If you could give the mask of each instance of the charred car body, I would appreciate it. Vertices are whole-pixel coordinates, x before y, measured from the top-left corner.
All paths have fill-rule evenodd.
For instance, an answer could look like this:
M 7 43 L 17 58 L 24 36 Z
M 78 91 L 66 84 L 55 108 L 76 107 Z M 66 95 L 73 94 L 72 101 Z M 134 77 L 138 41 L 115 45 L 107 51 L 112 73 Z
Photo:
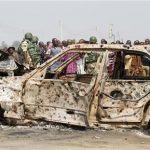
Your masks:
M 62 123 L 80 126 L 92 126 L 104 124 L 126 125 L 137 126 L 143 126 L 147 125 L 150 119 L 150 56 L 147 50 L 145 49 L 134 48 L 122 45 L 104 44 L 76 44 L 68 47 L 68 49 L 55 56 L 30 73 L 19 77 L 7 77 L 2 79 L 0 85 L 0 95 L 1 117 L 19 122 L 23 124 L 27 122 L 38 120 Z M 72 61 L 79 61 L 79 57 L 84 63 L 84 72 L 79 72 L 76 74 L 64 74 L 65 69 Z M 61 61 L 64 56 L 73 52 L 73 55 L 66 60 L 62 62 L 59 66 L 52 71 L 48 69 L 58 61 Z M 94 61 L 87 61 L 89 57 L 94 57 Z

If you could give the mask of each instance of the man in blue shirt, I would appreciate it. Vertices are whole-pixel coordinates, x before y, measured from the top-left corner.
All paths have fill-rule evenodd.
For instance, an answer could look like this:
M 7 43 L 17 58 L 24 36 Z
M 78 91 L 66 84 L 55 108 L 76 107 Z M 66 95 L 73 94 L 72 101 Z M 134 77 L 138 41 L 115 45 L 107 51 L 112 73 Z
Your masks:
M 51 57 L 55 56 L 56 55 L 62 51 L 62 50 L 59 46 L 59 41 L 55 38 L 52 39 L 53 47 L 51 50 Z M 60 61 L 62 60 L 59 60 L 53 64 L 50 68 L 51 71 L 53 71 L 58 67 L 60 66 L 62 62 Z

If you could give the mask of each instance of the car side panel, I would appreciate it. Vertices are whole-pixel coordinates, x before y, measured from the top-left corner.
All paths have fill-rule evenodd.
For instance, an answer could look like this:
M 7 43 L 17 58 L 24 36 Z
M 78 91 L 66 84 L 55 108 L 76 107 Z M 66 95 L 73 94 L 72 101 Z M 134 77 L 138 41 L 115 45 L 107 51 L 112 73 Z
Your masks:
M 150 99 L 150 81 L 139 81 L 115 80 L 108 80 L 110 81 L 106 81 L 104 90 L 100 99 L 99 107 L 100 107 L 99 111 L 99 115 L 101 115 L 101 121 L 108 122 L 141 122 L 143 115 L 144 108 L 146 104 Z
M 48 121 L 58 122 L 70 124 L 75 125 L 86 126 L 88 125 L 87 116 L 89 109 L 90 102 L 93 94 L 92 89 L 89 89 L 89 84 L 82 83 L 78 82 L 66 82 L 62 80 L 45 80 L 47 79 L 43 80 L 31 79 L 33 80 L 28 81 L 25 87 L 25 92 L 23 96 L 23 100 L 25 105 L 25 110 L 26 118 L 35 119 L 42 119 Z

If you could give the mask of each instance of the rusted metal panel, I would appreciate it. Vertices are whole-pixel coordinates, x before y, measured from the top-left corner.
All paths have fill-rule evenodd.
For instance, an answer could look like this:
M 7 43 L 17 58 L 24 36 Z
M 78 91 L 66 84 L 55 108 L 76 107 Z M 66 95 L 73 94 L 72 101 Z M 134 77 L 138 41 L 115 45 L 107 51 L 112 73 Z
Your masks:
M 19 77 L 5 77 L 7 78 L 3 78 L 0 82 L 0 104 L 1 108 L 3 108 L 5 110 L 4 117 L 20 119 L 22 119 L 24 116 L 23 103 L 21 98 L 22 94 L 22 88 L 23 78 Z
M 105 99 L 101 104 L 105 107 L 111 106 L 112 107 L 118 107 L 118 106 L 117 102 L 116 104 L 112 105 L 112 102 L 114 102 L 118 100 L 123 101 L 121 102 L 132 103 L 130 104 L 134 103 L 135 104 L 131 106 L 134 107 L 140 107 L 147 102 L 150 98 L 150 81 L 141 81 L 143 80 L 138 81 L 134 81 L 132 80 L 128 81 L 124 80 L 118 80 L 114 81 L 109 80 L 111 81 L 106 81 L 105 86 L 105 88 L 103 92 L 104 94 L 104 99 Z
M 86 126 L 87 120 L 87 115 L 90 103 L 92 96 L 92 88 L 87 94 L 86 90 L 88 89 L 89 85 L 89 84 L 82 83 L 76 82 L 66 82 L 62 80 L 39 80 L 33 79 L 29 81 L 28 81 L 25 88 L 25 92 L 23 96 L 23 101 L 25 105 L 25 114 L 31 118 L 34 119 L 46 118 L 44 119 L 50 121 L 66 123 L 70 124 Z
M 0 99 L 1 103 L 2 101 L 7 102 L 5 101 L 10 102 L 21 102 L 21 97 L 22 85 L 22 81 L 23 81 L 21 77 L 5 77 L 7 78 L 2 78 L 4 79 L 0 80 Z
M 106 81 L 105 85 L 105 89 L 104 89 L 102 98 L 100 100 L 100 107 L 104 110 L 107 115 L 102 117 L 101 120 L 101 121 L 118 122 L 141 122 L 141 121 L 143 117 L 143 113 L 145 105 L 150 99 L 150 81 L 121 81 L 118 80 L 114 81 Z

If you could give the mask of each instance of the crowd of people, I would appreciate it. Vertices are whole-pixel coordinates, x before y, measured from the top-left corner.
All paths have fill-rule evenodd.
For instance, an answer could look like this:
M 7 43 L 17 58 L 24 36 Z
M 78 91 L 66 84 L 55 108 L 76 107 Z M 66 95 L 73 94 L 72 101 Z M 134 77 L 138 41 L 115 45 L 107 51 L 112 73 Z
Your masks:
M 17 64 L 19 68 L 19 70 L 23 70 L 23 68 L 30 70 L 37 68 L 38 66 L 67 48 L 69 46 L 67 45 L 76 44 L 95 44 L 98 42 L 96 37 L 94 36 L 90 37 L 89 40 L 89 41 L 82 39 L 81 39 L 77 42 L 73 39 L 72 41 L 71 39 L 60 41 L 59 39 L 55 38 L 52 39 L 52 40 L 45 43 L 39 40 L 37 36 L 32 35 L 32 33 L 26 33 L 18 49 L 16 49 L 13 47 L 9 47 L 9 48 L 5 50 L 13 58 Z M 113 44 L 127 44 L 131 46 L 134 45 L 148 45 L 150 44 L 150 40 L 148 39 L 147 38 L 144 42 L 140 42 L 139 40 L 134 41 L 133 45 L 130 40 L 127 40 L 126 43 L 124 43 L 118 40 L 115 42 L 110 43 Z M 66 68 L 66 72 L 71 73 L 76 73 L 77 71 L 77 65 L 73 62 L 69 64 L 67 70 Z M 58 61 L 56 63 L 52 65 L 50 69 L 54 71 L 56 67 L 60 65 L 60 63 L 62 62 Z M 63 60 L 67 59 L 73 55 L 75 55 L 72 53 L 70 53 L 64 57 Z M 104 39 L 102 39 L 100 43 L 103 44 L 107 44 L 107 41 Z M 80 61 L 79 59 L 78 62 Z

